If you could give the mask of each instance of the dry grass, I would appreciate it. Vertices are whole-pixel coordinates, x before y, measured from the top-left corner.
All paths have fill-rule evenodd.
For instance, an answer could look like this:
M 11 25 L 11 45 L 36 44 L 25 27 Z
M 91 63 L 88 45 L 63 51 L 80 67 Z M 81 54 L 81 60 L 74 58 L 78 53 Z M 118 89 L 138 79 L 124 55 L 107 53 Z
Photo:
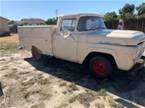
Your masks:
M 12 34 L 9 36 L 0 37 L 0 50 L 12 50 L 16 49 L 19 43 L 18 34 Z
M 8 36 L 0 37 L 0 44 L 5 44 L 14 43 L 18 44 L 19 43 L 18 34 L 11 34 L 11 36 Z

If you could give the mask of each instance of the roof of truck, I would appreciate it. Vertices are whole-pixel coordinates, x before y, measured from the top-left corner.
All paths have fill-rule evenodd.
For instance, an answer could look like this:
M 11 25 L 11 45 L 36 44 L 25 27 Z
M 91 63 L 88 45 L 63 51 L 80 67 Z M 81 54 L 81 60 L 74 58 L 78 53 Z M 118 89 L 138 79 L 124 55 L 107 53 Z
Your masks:
M 94 16 L 103 17 L 103 15 L 101 15 L 94 13 L 77 13 L 75 14 L 69 14 L 61 16 L 63 17 L 73 17 L 86 16 Z

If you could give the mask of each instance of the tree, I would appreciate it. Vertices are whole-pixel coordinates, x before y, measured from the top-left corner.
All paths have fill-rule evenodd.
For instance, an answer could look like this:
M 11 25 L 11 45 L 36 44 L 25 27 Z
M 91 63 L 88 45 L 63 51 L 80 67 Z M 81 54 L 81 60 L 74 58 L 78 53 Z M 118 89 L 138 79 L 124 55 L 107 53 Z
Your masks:
M 117 16 L 116 12 L 107 12 L 104 16 L 104 20 L 106 21 L 117 20 Z
M 16 23 L 14 22 L 16 21 L 12 20 L 8 22 L 9 25 L 14 24 Z
M 137 7 L 136 8 L 136 9 L 138 13 L 136 14 L 145 16 L 145 3 L 143 3 Z
M 59 18 L 50 18 L 46 21 L 45 22 L 46 24 L 51 25 L 55 25 L 57 23 L 57 19 Z
M 116 13 L 117 12 L 109 12 L 105 14 L 104 17 L 105 23 L 108 29 L 109 28 L 113 29 L 117 28 L 118 22 L 118 17 Z
M 119 10 L 119 15 L 120 13 L 121 18 L 131 17 L 134 16 L 135 6 L 134 4 L 125 4 L 122 9 Z

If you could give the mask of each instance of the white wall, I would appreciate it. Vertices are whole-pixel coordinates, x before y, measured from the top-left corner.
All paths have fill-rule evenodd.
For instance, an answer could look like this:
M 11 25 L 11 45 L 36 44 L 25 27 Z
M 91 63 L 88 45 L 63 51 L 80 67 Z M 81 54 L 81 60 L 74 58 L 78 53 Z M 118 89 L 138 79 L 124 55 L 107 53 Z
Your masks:
M 8 21 L 2 18 L 0 18 L 0 32 L 9 32 Z

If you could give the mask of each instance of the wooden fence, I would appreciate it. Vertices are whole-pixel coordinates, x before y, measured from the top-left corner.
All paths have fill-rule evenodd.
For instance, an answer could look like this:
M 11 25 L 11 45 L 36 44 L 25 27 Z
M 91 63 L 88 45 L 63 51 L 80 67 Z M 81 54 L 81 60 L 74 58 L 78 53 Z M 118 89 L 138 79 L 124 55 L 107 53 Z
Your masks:
M 142 17 L 138 18 L 130 18 L 124 19 L 124 29 L 131 30 L 137 30 L 145 32 L 145 17 Z
M 145 32 L 145 17 L 138 17 L 140 18 L 134 17 L 136 18 L 127 18 L 123 20 L 124 22 L 124 29 L 127 30 L 136 30 Z M 111 21 L 105 21 L 105 23 L 107 27 L 108 28 L 113 29 L 117 29 L 118 24 L 118 20 L 113 20 Z

